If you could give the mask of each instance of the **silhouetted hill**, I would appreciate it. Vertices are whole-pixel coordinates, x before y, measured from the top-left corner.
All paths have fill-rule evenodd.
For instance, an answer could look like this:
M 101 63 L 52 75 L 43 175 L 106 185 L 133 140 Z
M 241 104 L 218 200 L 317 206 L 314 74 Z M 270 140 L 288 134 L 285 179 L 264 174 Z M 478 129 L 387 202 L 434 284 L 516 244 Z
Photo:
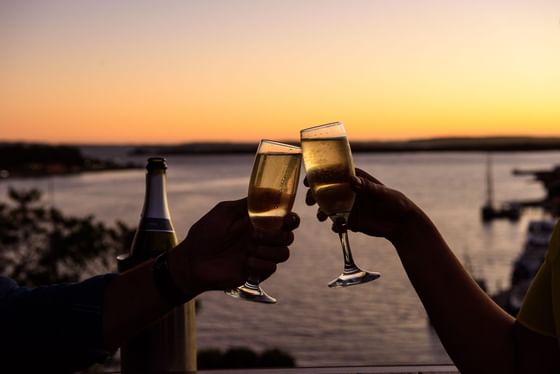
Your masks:
M 59 174 L 70 174 L 83 172 L 109 170 L 118 170 L 138 167 L 139 166 L 131 163 L 118 163 L 108 160 L 101 160 L 96 158 L 85 156 L 78 147 L 63 145 L 31 144 L 29 143 L 0 143 L 0 179 L 8 177 L 31 176 L 41 176 Z
M 529 151 L 560 150 L 560 137 L 547 138 L 541 137 L 447 137 L 443 138 L 420 139 L 400 141 L 352 141 L 351 146 L 354 153 L 420 152 L 477 151 Z M 176 145 L 153 145 L 139 146 L 132 149 L 131 154 L 138 155 L 156 154 L 160 155 L 201 154 L 231 154 L 254 153 L 258 145 L 254 143 L 204 142 L 205 143 L 188 143 Z M 294 145 L 300 143 L 295 141 L 284 141 Z
M 148 155 L 152 154 L 163 155 L 200 154 L 234 154 L 255 153 L 257 148 L 258 144 L 254 143 L 215 142 L 214 142 L 192 142 L 194 143 L 189 143 L 174 145 L 148 145 L 138 146 L 132 149 L 130 153 L 132 155 Z M 294 142 L 288 142 L 294 144 Z

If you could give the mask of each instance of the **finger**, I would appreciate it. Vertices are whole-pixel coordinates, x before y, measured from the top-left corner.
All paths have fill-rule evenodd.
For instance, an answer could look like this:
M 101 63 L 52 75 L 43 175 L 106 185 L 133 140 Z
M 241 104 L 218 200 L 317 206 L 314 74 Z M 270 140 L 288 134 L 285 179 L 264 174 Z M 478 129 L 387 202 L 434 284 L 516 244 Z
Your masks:
M 306 204 L 310 206 L 315 204 L 316 202 L 315 198 L 314 197 L 311 189 L 307 190 L 307 191 L 305 200 Z
M 324 222 L 328 217 L 329 216 L 320 209 L 318 209 L 316 214 L 317 218 L 320 222 Z
M 384 185 L 380 183 L 373 180 L 369 180 L 365 178 L 357 176 L 352 176 L 350 180 L 350 187 L 356 192 L 374 192 L 375 188 L 375 186 L 382 186 Z
M 284 217 L 283 222 L 282 230 L 285 231 L 290 231 L 294 230 L 299 227 L 300 223 L 300 217 L 294 212 L 290 212 Z
M 262 246 L 258 246 L 251 256 L 257 258 L 264 260 L 271 261 L 277 263 L 279 263 L 287 261 L 290 255 L 289 247 L 285 246 L 270 247 Z
M 238 236 L 240 235 L 247 234 L 252 231 L 252 226 L 248 214 L 244 215 L 246 216 L 239 217 L 232 220 L 230 225 L 228 229 L 228 232 L 233 236 Z
M 382 199 L 387 198 L 388 194 L 394 193 L 394 190 L 391 189 L 382 184 L 372 181 L 364 179 L 360 177 L 352 177 L 351 184 L 352 189 L 357 193 L 367 194 L 368 198 L 375 199 Z
M 354 192 L 359 192 L 363 191 L 365 182 L 362 177 L 360 177 L 356 175 L 357 176 L 352 176 L 350 180 L 350 186 Z
M 356 220 L 355 215 L 350 215 L 348 219 L 348 223 L 347 226 L 348 230 L 352 231 L 353 232 L 359 232 L 360 230 L 360 223 L 359 219 L 357 219 Z M 333 230 L 334 232 L 334 227 Z
M 232 201 L 222 201 L 217 204 L 194 224 L 190 227 L 189 232 L 206 232 L 215 228 L 225 229 L 227 231 L 232 231 L 235 235 L 241 232 L 245 232 L 246 226 L 248 222 L 247 199 L 243 197 L 243 199 Z
M 253 237 L 257 244 L 263 246 L 288 246 L 293 243 L 294 236 L 293 232 L 289 231 L 270 231 L 258 230 L 253 233 Z
M 363 170 L 358 168 L 355 168 L 356 176 L 360 177 L 366 180 L 370 180 L 378 184 L 384 184 L 376 178 L 371 175 Z
M 264 260 L 254 257 L 250 257 L 247 262 L 249 271 L 249 274 L 252 274 L 258 277 L 258 279 L 262 281 L 266 279 L 276 271 L 277 267 L 276 263 L 271 261 Z
M 219 202 L 211 211 L 217 211 L 221 214 L 226 217 L 231 217 L 229 218 L 245 216 L 247 215 L 247 198 L 243 198 L 238 200 L 226 201 Z
M 343 232 L 347 230 L 347 225 L 343 218 L 340 220 L 335 220 L 332 225 L 331 228 L 335 233 L 339 233 Z

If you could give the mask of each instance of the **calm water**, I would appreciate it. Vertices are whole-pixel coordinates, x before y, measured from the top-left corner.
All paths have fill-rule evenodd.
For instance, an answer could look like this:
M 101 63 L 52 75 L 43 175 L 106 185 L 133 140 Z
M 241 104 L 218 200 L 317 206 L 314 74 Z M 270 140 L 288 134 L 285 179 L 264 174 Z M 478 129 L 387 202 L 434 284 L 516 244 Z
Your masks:
M 249 346 L 257 350 L 278 347 L 293 353 L 299 366 L 350 365 L 366 365 L 386 363 L 448 363 L 449 359 L 429 325 L 424 311 L 391 245 L 383 239 L 370 238 L 360 234 L 351 234 L 350 238 L 356 261 L 361 267 L 381 272 L 383 276 L 375 282 L 345 289 L 330 289 L 325 285 L 341 271 L 342 259 L 337 237 L 329 229 L 329 224 L 321 224 L 314 218 L 315 210 L 303 204 L 304 193 L 300 193 L 294 208 L 303 219 L 291 251 L 291 257 L 263 287 L 280 301 L 275 305 L 261 305 L 232 299 L 217 291 L 201 296 L 202 308 L 197 320 L 199 348 Z M 468 257 L 476 274 L 485 278 L 492 292 L 508 286 L 510 265 L 522 246 L 527 220 L 541 216 L 538 211 L 527 211 L 518 224 L 500 221 L 484 227 L 479 220 L 479 209 L 485 198 L 485 153 L 422 153 L 394 155 L 357 155 L 355 159 L 357 166 L 369 171 L 385 183 L 404 192 L 430 215 L 458 257 L 463 261 Z M 188 227 L 220 200 L 241 198 L 245 195 L 253 156 L 239 156 L 172 157 L 168 159 L 169 200 L 178 237 L 183 238 Z M 138 222 L 144 191 L 144 172 L 137 170 L 44 179 L 11 181 L 12 186 L 37 187 L 47 191 L 46 198 L 68 214 L 83 215 L 91 214 L 110 223 L 118 218 L 132 225 Z M 544 193 L 540 185 L 510 174 L 512 168 L 547 168 L 560 162 L 560 152 L 506 153 L 493 155 L 496 200 L 540 198 Z M 0 183 L 0 196 L 5 197 L 8 183 Z

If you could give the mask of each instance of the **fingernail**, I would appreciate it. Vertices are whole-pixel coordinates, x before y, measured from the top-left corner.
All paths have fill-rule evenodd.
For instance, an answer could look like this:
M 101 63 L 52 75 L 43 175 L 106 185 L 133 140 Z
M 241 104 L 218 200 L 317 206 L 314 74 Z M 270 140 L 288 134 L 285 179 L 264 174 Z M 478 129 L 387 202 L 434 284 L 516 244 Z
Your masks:
M 292 230 L 298 227 L 299 227 L 300 223 L 300 218 L 296 213 L 292 214 L 292 227 L 291 225 Z
M 362 179 L 356 176 L 352 176 L 351 179 L 351 184 L 354 188 L 358 190 L 362 189 L 363 185 Z

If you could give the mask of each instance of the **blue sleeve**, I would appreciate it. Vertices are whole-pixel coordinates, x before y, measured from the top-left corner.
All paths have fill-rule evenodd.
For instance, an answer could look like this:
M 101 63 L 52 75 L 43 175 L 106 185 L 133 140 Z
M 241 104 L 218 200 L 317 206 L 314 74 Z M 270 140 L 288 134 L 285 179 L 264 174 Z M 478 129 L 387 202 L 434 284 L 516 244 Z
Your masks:
M 102 321 L 103 304 L 105 289 L 116 274 L 107 274 L 94 277 L 80 283 L 51 285 L 32 289 L 20 287 L 11 279 L 0 276 L 0 372 L 31 372 L 40 368 L 39 372 L 70 373 L 107 359 L 111 353 L 103 350 Z M 3 370 L 8 368 L 12 371 Z

